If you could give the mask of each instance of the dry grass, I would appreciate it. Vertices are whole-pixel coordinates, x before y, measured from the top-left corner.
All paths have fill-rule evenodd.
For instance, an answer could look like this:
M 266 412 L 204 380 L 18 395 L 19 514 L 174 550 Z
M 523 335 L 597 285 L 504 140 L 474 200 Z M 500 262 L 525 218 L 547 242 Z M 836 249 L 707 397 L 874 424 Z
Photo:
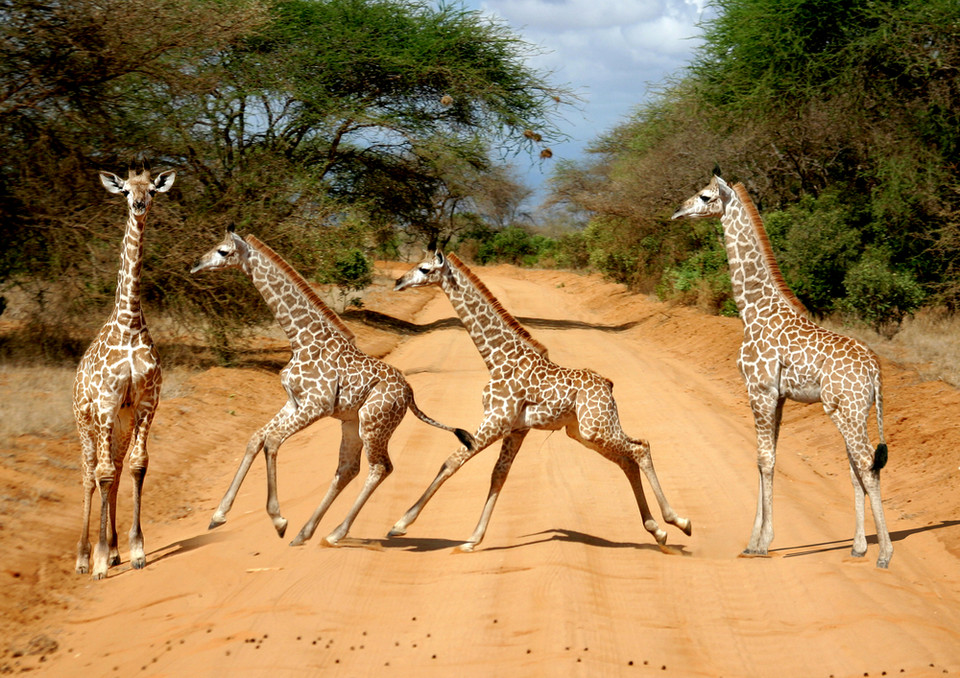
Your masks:
M 866 343 L 880 355 L 897 363 L 913 367 L 925 380 L 940 380 L 960 388 L 960 315 L 952 315 L 937 309 L 924 309 L 914 316 L 904 320 L 900 329 L 891 339 L 867 328 L 844 326 L 831 322 L 823 323 L 830 329 L 855 337 Z
M 9 448 L 14 438 L 24 435 L 32 435 L 46 437 L 59 437 L 70 434 L 76 429 L 72 409 L 72 392 L 76 369 L 71 367 L 43 366 L 0 365 L 0 447 Z M 176 367 L 164 370 L 162 400 L 183 396 L 189 392 L 188 379 L 195 371 L 188 368 Z

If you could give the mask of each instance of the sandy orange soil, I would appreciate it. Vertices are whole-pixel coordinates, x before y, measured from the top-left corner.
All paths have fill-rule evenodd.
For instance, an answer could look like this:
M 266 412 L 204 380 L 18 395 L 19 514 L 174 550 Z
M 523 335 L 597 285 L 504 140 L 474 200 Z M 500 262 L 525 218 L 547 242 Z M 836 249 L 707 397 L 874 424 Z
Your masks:
M 139 572 L 129 568 L 125 534 L 129 526 L 129 481 L 123 480 L 119 512 L 122 562 L 100 583 L 73 573 L 81 497 L 76 439 L 20 438 L 0 455 L 1 673 L 26 671 L 55 676 L 504 676 L 935 676 L 960 672 L 960 392 L 940 382 L 922 381 L 909 367 L 885 363 L 886 435 L 892 457 L 883 474 L 884 503 L 895 552 L 889 571 L 877 570 L 873 521 L 866 519 L 871 548 L 862 560 L 849 556 L 854 524 L 853 497 L 842 440 L 818 405 L 788 404 L 779 448 L 774 505 L 776 536 L 770 558 L 739 558 L 752 526 L 757 486 L 753 425 L 735 363 L 741 323 L 655 302 L 593 277 L 498 267 L 477 270 L 493 292 L 565 366 L 592 368 L 612 379 L 626 432 L 650 440 L 660 480 L 673 507 L 693 521 L 692 537 L 667 526 L 674 554 L 663 553 L 643 528 L 629 485 L 618 468 L 560 433 L 530 433 L 501 496 L 484 542 L 473 554 L 452 553 L 479 519 L 497 449 L 485 450 L 442 488 L 405 537 L 387 539 L 386 532 L 420 494 L 456 445 L 454 437 L 407 416 L 390 444 L 395 470 L 370 500 L 341 548 L 323 548 L 319 539 L 339 524 L 360 488 L 356 479 L 330 509 L 313 540 L 296 549 L 287 545 L 319 502 L 335 471 L 340 425 L 324 419 L 286 442 L 279 454 L 280 506 L 291 527 L 279 540 L 264 510 L 265 486 L 263 463 L 257 460 L 225 525 L 211 532 L 206 526 L 239 461 L 247 439 L 286 400 L 275 372 L 285 359 L 283 341 L 266 337 L 252 367 L 208 369 L 191 378 L 186 395 L 162 401 L 152 434 L 143 519 L 149 565 Z M 488 376 L 477 352 L 438 290 L 389 291 L 389 278 L 406 267 L 384 265 L 386 275 L 366 299 L 366 308 L 429 329 L 404 333 L 351 319 L 361 347 L 404 369 L 424 411 L 445 422 L 473 430 L 481 419 L 480 391 Z M 24 383 L 21 397 L 44 399 Z

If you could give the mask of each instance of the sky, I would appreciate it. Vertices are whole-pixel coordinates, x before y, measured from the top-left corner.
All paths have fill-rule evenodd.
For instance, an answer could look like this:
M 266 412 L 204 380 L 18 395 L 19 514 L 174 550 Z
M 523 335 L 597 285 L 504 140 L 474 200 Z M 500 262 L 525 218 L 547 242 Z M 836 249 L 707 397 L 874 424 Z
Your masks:
M 531 59 L 529 63 L 535 70 L 552 72 L 551 83 L 574 90 L 582 99 L 579 110 L 567 106 L 560 127 L 570 138 L 569 142 L 551 145 L 554 159 L 541 162 L 520 156 L 513 161 L 518 172 L 540 197 L 544 196 L 543 185 L 557 159 L 575 160 L 584 157 L 584 148 L 592 141 L 624 120 L 640 105 L 649 100 L 652 91 L 669 76 L 678 74 L 690 61 L 694 51 L 701 43 L 698 24 L 704 17 L 706 0 L 464 0 L 464 6 L 500 18 L 525 41 L 540 48 L 544 53 Z

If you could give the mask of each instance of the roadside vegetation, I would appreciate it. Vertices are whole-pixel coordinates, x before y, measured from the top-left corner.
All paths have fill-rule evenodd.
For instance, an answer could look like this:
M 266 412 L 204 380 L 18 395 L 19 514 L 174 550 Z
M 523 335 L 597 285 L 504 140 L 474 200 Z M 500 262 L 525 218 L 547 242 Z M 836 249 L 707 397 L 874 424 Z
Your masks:
M 747 186 L 763 216 L 787 281 L 816 317 L 859 328 L 880 343 L 929 334 L 953 344 L 960 291 L 960 5 L 954 0 L 713 0 L 695 59 L 621 124 L 593 139 L 587 159 L 554 166 L 547 205 L 535 206 L 512 163 L 552 163 L 550 145 L 564 139 L 557 122 L 578 103 L 574 91 L 528 65 L 537 50 L 505 24 L 459 5 L 415 0 L 166 0 L 107 10 L 97 0 L 68 0 L 58 3 L 12 3 L 0 13 L 0 361 L 73 365 L 112 304 L 124 205 L 103 192 L 95 172 L 141 165 L 178 171 L 177 185 L 154 206 L 148 221 L 143 292 L 149 315 L 203 340 L 223 364 L 231 362 L 244 332 L 270 319 L 256 292 L 241 275 L 188 275 L 195 257 L 219 241 L 228 225 L 263 238 L 309 278 L 326 287 L 337 311 L 360 304 L 376 259 L 410 258 L 433 246 L 455 250 L 470 261 L 595 271 L 639 291 L 720 314 L 736 314 L 717 222 L 670 222 L 676 203 L 706 183 L 714 170 Z M 945 364 L 956 351 L 926 348 Z

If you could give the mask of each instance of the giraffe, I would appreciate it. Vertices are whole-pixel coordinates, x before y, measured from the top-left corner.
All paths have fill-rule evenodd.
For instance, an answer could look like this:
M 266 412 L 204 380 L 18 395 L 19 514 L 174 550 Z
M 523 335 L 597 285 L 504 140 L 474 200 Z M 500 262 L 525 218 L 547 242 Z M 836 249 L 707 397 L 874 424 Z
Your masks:
M 666 500 L 655 472 L 649 443 L 628 437 L 621 427 L 611 381 L 590 370 L 564 368 L 550 361 L 546 348 L 538 342 L 509 314 L 475 274 L 455 255 L 436 251 L 396 281 L 395 290 L 436 285 L 444 291 L 478 349 L 491 377 L 482 394 L 484 417 L 474 436 L 476 443 L 472 450 L 462 446 L 445 461 L 436 477 L 420 498 L 393 527 L 388 536 L 403 535 L 441 485 L 472 457 L 499 439 L 503 439 L 500 454 L 492 473 L 490 488 L 479 522 L 469 538 L 456 549 L 471 552 L 482 540 L 499 494 L 518 450 L 530 429 L 553 430 L 565 429 L 567 435 L 614 462 L 625 472 L 634 493 L 645 528 L 663 549 L 668 535 L 656 522 L 647 505 L 641 482 L 640 470 L 645 474 L 657 499 L 663 518 L 689 536 L 692 532 L 692 521 L 678 516 Z
M 421 412 L 415 403 L 413 391 L 400 370 L 359 350 L 351 330 L 320 298 L 305 279 L 269 247 L 251 234 L 242 239 L 230 229 L 221 243 L 202 256 L 192 271 L 239 269 L 251 279 L 287 336 L 293 355 L 279 376 L 289 399 L 279 412 L 250 437 L 238 470 L 212 518 L 208 530 L 223 524 L 254 458 L 263 448 L 267 472 L 267 511 L 279 536 L 283 538 L 288 521 L 281 516 L 277 494 L 276 460 L 279 447 L 289 437 L 323 417 L 331 416 L 341 421 L 342 435 L 337 469 L 325 497 L 290 545 L 299 546 L 312 537 L 321 518 L 345 486 L 359 473 L 361 449 L 366 449 L 369 467 L 365 484 L 343 522 L 322 541 L 332 547 L 345 537 L 366 500 L 393 469 L 387 450 L 389 439 L 409 408 L 420 421 L 453 433 L 469 449 L 474 441 L 468 432 L 441 424 Z
M 745 382 L 755 422 L 758 445 L 759 490 L 756 515 L 745 555 L 766 555 L 774 535 L 772 515 L 772 487 L 777 444 L 784 403 L 788 399 L 804 403 L 820 402 L 844 438 L 855 497 L 856 525 L 851 555 L 862 558 L 867 550 L 864 522 L 864 492 L 869 496 L 879 543 L 878 568 L 887 568 L 894 551 L 884 518 L 880 489 L 880 472 L 887 460 L 887 446 L 884 441 L 881 369 L 877 356 L 861 342 L 823 328 L 808 319 L 805 308 L 784 282 L 758 211 L 742 183 L 731 187 L 717 174 L 706 187 L 684 202 L 671 218 L 720 217 L 735 299 L 745 329 L 737 363 Z M 867 428 L 869 410 L 875 402 L 880 444 L 874 449 L 870 443 Z
M 104 579 L 109 567 L 120 564 L 117 542 L 116 521 L 117 490 L 125 455 L 132 442 L 130 469 L 133 482 L 133 521 L 129 536 L 131 566 L 140 570 L 146 564 L 140 518 L 142 488 L 148 465 L 146 442 L 161 392 L 161 372 L 158 353 L 148 332 L 140 301 L 140 280 L 143 258 L 143 236 L 147 214 L 155 193 L 169 191 L 176 177 L 174 170 L 164 171 L 151 180 L 149 170 L 131 171 L 126 181 L 111 172 L 99 172 L 101 183 L 110 193 L 121 194 L 127 199 L 128 215 L 123 241 L 113 312 L 83 356 L 78 366 L 73 393 L 73 408 L 82 450 L 83 515 L 81 536 L 77 548 L 76 573 L 87 574 L 90 567 L 89 521 L 94 487 L 99 487 L 101 502 L 99 539 L 93 553 L 93 579 Z

